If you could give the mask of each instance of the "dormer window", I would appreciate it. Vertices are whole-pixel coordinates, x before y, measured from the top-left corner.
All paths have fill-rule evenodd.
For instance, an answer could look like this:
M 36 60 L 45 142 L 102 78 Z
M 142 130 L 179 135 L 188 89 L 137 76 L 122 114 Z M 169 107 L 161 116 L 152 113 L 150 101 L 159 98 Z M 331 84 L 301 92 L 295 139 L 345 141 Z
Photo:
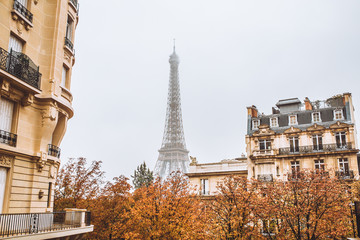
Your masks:
M 344 119 L 343 114 L 343 113 L 342 109 L 338 109 L 334 110 L 334 120 L 343 120 Z
M 297 119 L 297 115 L 290 115 L 289 118 L 289 125 L 297 125 L 298 124 Z
M 314 123 L 321 122 L 320 112 L 313 112 L 312 115 L 312 122 Z
M 276 117 L 272 117 L 274 118 L 270 118 L 270 127 L 278 127 L 278 118 Z
M 260 120 L 256 119 L 258 120 L 253 120 L 252 122 L 253 126 L 252 124 L 252 129 L 258 129 L 258 128 L 260 124 Z

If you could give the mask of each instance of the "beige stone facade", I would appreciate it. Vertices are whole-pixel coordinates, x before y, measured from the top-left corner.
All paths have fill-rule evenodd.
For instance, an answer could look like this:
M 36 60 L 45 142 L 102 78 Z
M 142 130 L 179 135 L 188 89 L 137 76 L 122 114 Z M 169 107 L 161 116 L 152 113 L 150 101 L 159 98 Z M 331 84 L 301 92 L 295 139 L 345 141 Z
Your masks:
M 193 161 L 190 165 L 189 169 L 189 173 L 185 173 L 189 178 L 191 186 L 195 187 L 198 194 L 204 197 L 204 198 L 212 196 L 217 193 L 217 184 L 221 181 L 227 176 L 232 175 L 247 177 L 247 157 L 242 157 L 240 158 L 223 160 L 219 162 L 211 163 L 202 163 L 204 164 L 197 163 L 193 157 Z
M 307 97 L 303 103 L 297 98 L 281 100 L 277 103 L 277 108 L 273 108 L 272 114 L 268 115 L 259 115 L 256 106 L 248 107 L 248 133 L 246 136 L 246 142 L 248 158 L 248 166 L 249 178 L 255 178 L 266 181 L 271 181 L 277 179 L 285 180 L 289 177 L 296 176 L 297 171 L 305 169 L 317 169 L 346 180 L 358 179 L 359 175 L 357 156 L 358 151 L 356 129 L 354 115 L 354 108 L 350 93 L 344 93 L 330 98 L 324 101 L 315 101 L 311 102 Z
M 78 5 L 77 0 L 46 1 L 40 0 L 5 0 L 0 2 L 0 215 L 4 220 L 7 214 L 20 213 L 24 214 L 49 212 L 53 211 L 54 189 L 54 184 L 60 164 L 60 145 L 66 131 L 67 121 L 73 116 L 72 97 L 70 90 L 72 68 L 75 62 L 75 53 L 73 45 L 78 18 Z M 45 235 L 37 238 L 34 234 L 31 238 L 48 239 Z M 69 232 L 59 235 L 66 236 L 76 234 Z M 36 220 L 39 215 L 30 215 Z M 85 232 L 91 231 L 87 229 L 78 231 Z M 0 233 L 5 230 L 3 224 Z
M 53 207 L 53 186 L 60 163 L 60 151 L 59 147 L 66 130 L 67 121 L 73 116 L 73 110 L 71 105 L 72 97 L 70 90 L 71 80 L 71 70 L 75 61 L 73 46 L 75 29 L 78 19 L 76 1 L 69 1 L 8 0 L 0 2 L 0 77 L 1 121 L 10 121 L 6 126 L 0 125 L 3 129 L 0 135 L 0 165 L 2 169 L 6 169 L 6 184 L 2 208 L 2 213 L 39 212 L 51 211 Z

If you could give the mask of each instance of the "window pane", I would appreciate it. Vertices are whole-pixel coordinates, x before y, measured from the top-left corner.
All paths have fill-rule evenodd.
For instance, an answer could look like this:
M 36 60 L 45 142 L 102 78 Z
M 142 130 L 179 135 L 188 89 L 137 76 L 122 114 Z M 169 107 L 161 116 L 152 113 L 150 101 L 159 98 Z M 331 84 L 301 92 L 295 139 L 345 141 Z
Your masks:
M 2 167 L 0 167 L 0 214 L 2 213 L 2 209 L 4 201 L 5 187 L 6 183 L 7 169 Z
M 9 45 L 9 53 L 11 49 L 17 52 L 22 52 L 23 47 L 23 43 L 18 39 L 15 37 L 11 35 L 10 34 Z
M 11 132 L 12 123 L 12 119 L 13 113 L 14 103 L 10 101 L 3 98 L 0 98 L 0 130 L 5 130 L 3 131 Z

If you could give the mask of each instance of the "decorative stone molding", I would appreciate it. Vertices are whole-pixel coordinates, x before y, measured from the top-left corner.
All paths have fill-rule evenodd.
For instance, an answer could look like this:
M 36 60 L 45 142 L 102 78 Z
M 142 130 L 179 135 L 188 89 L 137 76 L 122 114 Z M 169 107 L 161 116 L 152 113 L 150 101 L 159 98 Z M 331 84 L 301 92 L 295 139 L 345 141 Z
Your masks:
M 196 157 L 194 157 L 190 156 L 191 161 L 190 166 L 194 166 L 197 165 L 197 161 Z
M 38 172 L 42 172 L 43 169 L 46 163 L 47 159 L 47 153 L 45 152 L 40 152 L 41 157 L 39 158 L 37 162 Z
M 1 91 L 4 92 L 9 92 L 10 88 L 10 83 L 8 81 L 4 80 L 3 80 L 1 84 Z
M 5 167 L 11 167 L 11 163 L 14 159 L 14 156 L 4 155 L 0 155 L 0 166 Z
M 15 22 L 16 21 L 17 30 L 19 35 L 22 35 L 22 32 L 24 28 L 26 31 L 31 30 L 29 29 L 33 27 L 33 24 L 16 11 L 14 9 L 12 12 L 12 18 Z
M 301 133 L 303 131 L 301 129 L 293 127 L 290 128 L 285 130 L 284 133 L 287 134 Z
M 351 127 L 349 126 L 351 125 L 338 121 L 334 124 L 330 125 L 330 127 L 328 128 L 333 129 L 343 129 Z
M 58 109 L 59 109 L 56 102 L 51 102 L 49 107 L 48 108 L 41 111 L 42 117 L 42 125 L 43 127 L 45 123 L 45 119 L 48 118 L 52 121 L 55 121 L 57 117 Z
M 272 135 L 276 133 L 272 130 L 270 130 L 269 126 L 264 124 L 265 125 L 260 125 L 259 128 L 259 130 L 254 132 L 253 135 L 253 136 Z
M 32 104 L 34 100 L 34 95 L 29 93 L 25 95 L 21 100 L 21 102 L 23 106 L 28 106 Z
M 40 0 L 34 0 L 34 4 L 37 5 L 39 1 Z
M 49 171 L 49 178 L 55 179 L 54 178 L 56 177 L 57 171 L 57 167 L 55 165 L 51 165 Z
M 307 127 L 307 131 L 321 131 L 326 129 L 326 128 L 320 125 L 316 124 L 313 125 L 308 128 Z

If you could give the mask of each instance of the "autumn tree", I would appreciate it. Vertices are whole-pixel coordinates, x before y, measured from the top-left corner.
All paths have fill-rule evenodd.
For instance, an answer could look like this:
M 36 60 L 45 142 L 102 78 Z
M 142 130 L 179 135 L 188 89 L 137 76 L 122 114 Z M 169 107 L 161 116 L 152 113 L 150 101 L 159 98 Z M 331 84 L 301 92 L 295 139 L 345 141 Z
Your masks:
M 120 239 L 124 235 L 127 230 L 126 225 L 128 220 L 126 212 L 128 211 L 129 207 L 129 198 L 131 186 L 128 182 L 128 178 L 121 176 L 113 178 L 113 182 L 108 181 L 105 185 L 101 192 L 101 195 L 94 200 L 90 203 L 89 209 L 92 213 L 92 223 L 94 226 L 94 232 L 88 235 L 88 239 L 109 240 L 116 239 Z
M 133 178 L 133 183 L 136 189 L 140 188 L 144 186 L 148 187 L 153 181 L 154 180 L 153 173 L 149 168 L 148 169 L 145 162 L 143 162 L 140 166 L 139 165 L 135 171 L 134 170 L 134 175 L 130 176 Z
M 253 214 L 253 209 L 257 199 L 257 194 L 256 190 L 247 179 L 239 176 L 229 176 L 220 181 L 217 186 L 217 193 L 213 200 L 210 200 L 208 204 L 209 205 L 211 222 L 213 237 L 217 239 L 235 240 L 236 239 L 260 239 L 258 221 Z
M 190 187 L 187 179 L 179 173 L 174 173 L 167 179 L 163 181 L 158 178 L 150 186 L 137 189 L 133 194 L 131 201 L 131 207 L 129 214 L 127 226 L 128 232 L 123 236 L 127 239 L 206 239 L 206 225 L 204 220 L 206 215 L 203 210 L 203 205 L 197 197 L 192 191 Z
M 68 162 L 60 169 L 55 183 L 54 206 L 54 210 L 62 210 L 65 208 L 88 208 L 89 200 L 94 198 L 100 191 L 101 184 L 103 183 L 103 177 L 104 173 L 101 169 L 101 161 L 94 161 L 88 166 L 86 158 L 81 157 L 77 158 L 70 158 Z
M 263 232 L 265 237 L 269 239 L 294 239 L 298 240 L 337 239 L 342 239 L 351 233 L 350 214 L 350 196 L 347 185 L 335 178 L 331 178 L 325 172 L 309 171 L 304 171 L 294 176 L 290 176 L 288 181 L 264 182 L 257 185 L 259 197 L 254 214 L 257 218 L 263 222 Z

